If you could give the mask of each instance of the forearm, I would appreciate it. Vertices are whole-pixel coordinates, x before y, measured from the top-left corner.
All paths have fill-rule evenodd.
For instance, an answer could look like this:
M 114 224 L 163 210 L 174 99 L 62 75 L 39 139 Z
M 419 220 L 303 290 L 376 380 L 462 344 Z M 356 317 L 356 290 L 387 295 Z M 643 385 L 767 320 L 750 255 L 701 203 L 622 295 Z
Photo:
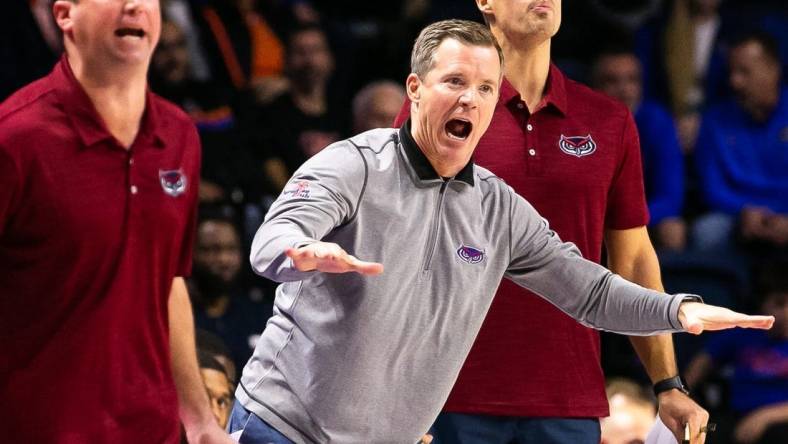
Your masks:
M 628 280 L 644 287 L 659 291 L 665 291 L 662 284 L 658 259 L 645 229 L 636 228 L 631 231 L 607 233 L 606 239 L 609 249 L 608 265 L 610 270 Z M 670 333 L 658 336 L 644 337 L 633 336 L 629 339 L 653 383 L 674 376 L 678 373 L 675 357 L 673 342 Z M 618 244 L 626 241 L 631 249 L 626 250 Z
M 783 402 L 762 407 L 761 409 L 767 417 L 770 424 L 781 422 L 788 422 L 788 402 Z
M 196 425 L 209 423 L 214 421 L 197 363 L 193 321 L 190 301 L 186 287 L 182 278 L 176 277 L 173 282 L 168 304 L 169 313 L 170 340 L 172 369 L 179 400 L 179 411 L 181 419 L 186 429 Z
M 550 231 L 546 223 L 527 202 L 515 194 L 511 221 L 517 221 L 511 246 L 512 257 L 505 276 L 520 285 L 541 296 L 584 325 L 621 334 L 650 335 L 662 332 L 684 331 L 678 319 L 679 304 L 685 299 L 681 296 L 669 296 L 641 287 L 613 274 L 601 266 L 582 258 L 577 247 L 570 243 L 563 243 L 554 232 Z
M 317 241 L 300 230 L 297 224 L 289 222 L 286 218 L 273 221 L 268 221 L 262 225 L 255 236 L 251 248 L 250 262 L 254 271 L 260 275 L 277 282 L 286 282 L 303 280 L 311 273 L 299 271 L 293 267 L 292 261 L 284 253 L 289 248 L 297 248 Z
M 649 335 L 663 332 L 684 331 L 678 317 L 679 305 L 683 300 L 683 296 L 670 296 L 640 287 L 579 256 L 573 246 L 568 251 L 569 243 L 558 246 L 544 246 L 541 250 L 553 250 L 536 263 L 530 263 L 528 268 L 524 269 L 512 265 L 507 272 L 506 277 L 544 298 L 582 324 L 594 328 L 629 335 Z

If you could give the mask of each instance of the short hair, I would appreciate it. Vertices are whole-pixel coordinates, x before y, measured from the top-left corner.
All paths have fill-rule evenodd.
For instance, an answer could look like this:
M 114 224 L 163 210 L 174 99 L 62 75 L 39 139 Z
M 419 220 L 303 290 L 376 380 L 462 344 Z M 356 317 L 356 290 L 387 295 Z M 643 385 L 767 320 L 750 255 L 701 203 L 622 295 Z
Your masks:
M 592 84 L 598 85 L 599 81 L 599 71 L 602 60 L 609 58 L 622 57 L 631 57 L 638 61 L 639 66 L 640 62 L 637 55 L 630 45 L 624 44 L 608 45 L 600 51 L 594 59 L 591 68 L 591 74 L 590 79 Z
M 239 219 L 238 212 L 231 206 L 227 204 L 201 204 L 198 209 L 198 225 L 209 221 L 227 223 L 233 226 L 236 231 L 240 233 L 239 228 Z
M 758 30 L 748 31 L 735 36 L 730 42 L 730 50 L 749 43 L 756 43 L 761 47 L 765 55 L 771 60 L 778 65 L 781 65 L 780 49 L 778 41 L 773 35 L 763 31 Z
M 607 398 L 610 399 L 616 395 L 621 395 L 631 400 L 632 402 L 643 405 L 647 405 L 654 408 L 656 403 L 653 395 L 651 391 L 629 379 L 618 377 L 614 377 L 607 380 L 605 386 Z
M 284 42 L 285 51 L 288 56 L 291 52 L 293 41 L 295 37 L 301 34 L 311 32 L 316 32 L 322 35 L 330 50 L 331 47 L 326 30 L 317 23 L 303 23 L 305 24 L 300 24 L 288 31 Z
M 223 356 L 232 361 L 232 355 L 229 349 L 217 335 L 209 331 L 198 328 L 195 331 L 195 335 L 196 347 L 198 351 L 202 351 L 208 353 L 213 356 Z
M 434 67 L 434 53 L 443 41 L 449 38 L 455 39 L 462 43 L 470 45 L 495 48 L 498 54 L 500 65 L 503 70 L 503 52 L 489 29 L 480 23 L 466 20 L 451 19 L 433 23 L 424 28 L 416 39 L 411 55 L 411 71 L 421 78 Z
M 390 80 L 379 80 L 369 83 L 356 93 L 352 102 L 352 110 L 354 119 L 358 119 L 362 115 L 367 112 L 375 93 L 380 89 L 387 88 L 400 94 L 403 96 L 403 100 L 406 95 L 406 91 L 400 84 Z
M 226 375 L 226 370 L 213 354 L 205 350 L 197 350 L 197 355 L 198 365 L 200 369 L 209 369 L 217 371 L 222 373 L 230 379 L 228 375 Z

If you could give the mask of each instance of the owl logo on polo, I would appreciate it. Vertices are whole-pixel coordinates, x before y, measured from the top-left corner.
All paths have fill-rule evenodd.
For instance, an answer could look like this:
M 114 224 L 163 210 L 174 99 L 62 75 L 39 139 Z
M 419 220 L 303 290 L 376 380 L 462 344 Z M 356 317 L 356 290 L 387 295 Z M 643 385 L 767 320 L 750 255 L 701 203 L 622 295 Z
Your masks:
M 460 259 L 469 264 L 477 264 L 481 262 L 485 259 L 486 255 L 485 251 L 481 249 L 474 247 L 461 244 L 456 252 Z
M 180 168 L 175 170 L 159 170 L 160 183 L 164 192 L 171 197 L 177 197 L 181 195 L 186 191 L 187 185 L 187 177 Z
M 563 153 L 578 157 L 582 157 L 587 156 L 595 152 L 597 146 L 590 134 L 583 136 L 566 136 L 561 133 L 558 145 Z

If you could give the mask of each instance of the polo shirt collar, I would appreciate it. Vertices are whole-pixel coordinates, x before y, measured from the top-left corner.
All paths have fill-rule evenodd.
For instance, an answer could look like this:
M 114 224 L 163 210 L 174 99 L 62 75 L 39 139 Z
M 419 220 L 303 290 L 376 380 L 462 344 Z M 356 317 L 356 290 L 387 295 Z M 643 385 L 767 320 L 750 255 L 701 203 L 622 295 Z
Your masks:
M 551 63 L 546 84 L 544 97 L 538 108 L 539 109 L 549 106 L 555 109 L 563 115 L 566 115 L 567 109 L 566 87 L 565 85 L 566 79 L 564 75 L 557 66 Z M 500 101 L 508 105 L 515 105 L 521 101 L 520 94 L 508 80 L 504 77 L 501 85 L 500 96 Z
M 75 77 L 64 53 L 52 73 L 56 83 L 55 91 L 59 102 L 85 147 L 91 147 L 102 141 L 114 139 L 85 91 Z M 158 119 L 159 111 L 151 91 L 146 89 L 146 105 L 135 144 L 138 140 L 149 146 L 164 148 L 165 144 L 161 134 L 161 126 Z
M 399 130 L 399 139 L 405 153 L 408 161 L 419 179 L 423 181 L 443 181 L 444 179 L 437 173 L 432 165 L 412 137 L 410 119 L 407 119 Z M 473 162 L 472 158 L 453 179 L 474 186 Z

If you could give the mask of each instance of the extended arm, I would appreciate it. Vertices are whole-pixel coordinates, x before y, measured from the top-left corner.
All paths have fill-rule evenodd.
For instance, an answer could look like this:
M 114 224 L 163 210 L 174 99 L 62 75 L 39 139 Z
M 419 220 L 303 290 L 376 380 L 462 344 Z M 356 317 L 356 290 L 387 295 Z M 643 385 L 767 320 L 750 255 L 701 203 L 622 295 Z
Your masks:
M 675 331 L 688 331 L 697 335 L 703 331 L 737 327 L 770 328 L 773 321 L 773 317 L 744 315 L 722 308 L 696 303 L 685 303 L 685 295 L 669 295 L 640 287 L 581 257 L 578 250 L 572 243 L 563 243 L 547 224 L 525 200 L 509 189 L 511 201 L 509 220 L 503 223 L 510 232 L 510 264 L 506 272 L 506 277 L 541 296 L 584 325 L 624 334 L 645 335 Z
M 300 168 L 289 181 L 283 192 L 270 209 L 264 222 L 258 230 L 253 241 L 250 260 L 253 268 L 257 273 L 277 282 L 297 281 L 307 278 L 312 271 L 319 270 L 318 259 L 334 259 L 351 257 L 338 246 L 319 242 L 330 231 L 353 218 L 364 188 L 366 179 L 365 163 L 359 152 L 348 142 L 340 142 L 313 157 Z

